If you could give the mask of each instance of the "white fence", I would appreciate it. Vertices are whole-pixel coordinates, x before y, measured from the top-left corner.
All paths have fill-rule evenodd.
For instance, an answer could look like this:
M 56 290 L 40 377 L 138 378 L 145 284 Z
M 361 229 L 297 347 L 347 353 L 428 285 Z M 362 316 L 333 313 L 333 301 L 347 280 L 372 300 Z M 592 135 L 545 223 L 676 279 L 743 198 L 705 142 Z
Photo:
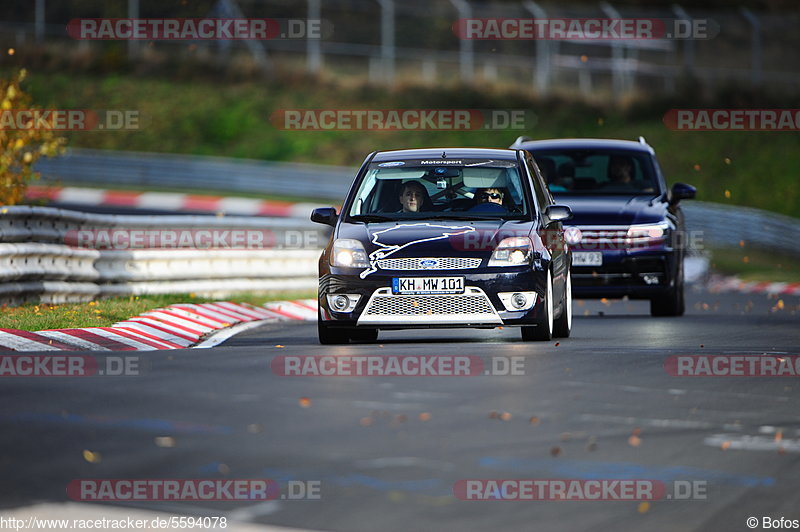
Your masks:
M 193 293 L 218 296 L 239 292 L 315 290 L 317 286 L 317 263 L 321 247 L 327 238 L 318 225 L 298 219 L 198 216 L 134 216 L 102 215 L 40 207 L 17 206 L 0 209 L 0 302 L 16 304 L 32 299 L 48 302 L 82 301 L 112 295 L 175 293 Z M 172 230 L 199 230 L 228 232 L 245 230 L 268 231 L 275 238 L 268 241 L 269 248 L 177 248 L 153 247 L 142 249 L 88 249 L 69 245 L 70 237 L 80 232 L 146 230 L 157 232 Z
M 83 301 L 113 295 L 175 293 L 193 293 L 219 296 L 239 292 L 283 290 L 315 290 L 317 286 L 317 263 L 321 248 L 327 240 L 326 227 L 296 218 L 184 216 L 102 215 L 42 207 L 17 206 L 0 208 L 0 303 L 18 303 L 33 299 L 49 302 Z M 748 246 L 800 257 L 800 220 L 750 208 L 732 207 L 693 201 L 683 204 L 688 232 L 700 232 L 702 246 Z M 134 229 L 160 231 L 194 229 L 229 231 L 242 230 L 270 231 L 277 237 L 269 242 L 273 247 L 212 249 L 150 247 L 145 249 L 87 249 L 68 245 L 70 235 L 77 231 L 109 230 L 127 230 Z

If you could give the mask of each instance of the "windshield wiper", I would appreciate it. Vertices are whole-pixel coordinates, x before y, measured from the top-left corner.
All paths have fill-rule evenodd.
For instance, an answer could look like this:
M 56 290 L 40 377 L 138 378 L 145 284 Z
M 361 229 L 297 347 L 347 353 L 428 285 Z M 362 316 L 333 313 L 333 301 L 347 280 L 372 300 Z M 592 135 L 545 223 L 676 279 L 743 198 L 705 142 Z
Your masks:
M 350 216 L 351 219 L 359 221 L 368 222 L 396 221 L 399 219 L 391 217 L 375 214 L 364 214 L 362 215 L 354 215 Z

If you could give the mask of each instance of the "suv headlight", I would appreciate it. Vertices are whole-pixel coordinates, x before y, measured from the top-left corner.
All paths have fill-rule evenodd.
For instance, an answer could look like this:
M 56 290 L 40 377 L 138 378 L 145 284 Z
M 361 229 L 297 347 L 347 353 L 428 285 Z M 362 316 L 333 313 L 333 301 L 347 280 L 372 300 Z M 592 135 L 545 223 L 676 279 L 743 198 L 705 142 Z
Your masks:
M 367 268 L 369 265 L 366 252 L 362 243 L 354 239 L 336 239 L 334 243 L 331 258 L 331 266 L 358 268 Z
M 669 229 L 669 224 L 664 222 L 653 224 L 641 224 L 631 225 L 628 229 L 626 236 L 626 245 L 629 247 L 647 247 L 663 243 L 666 234 Z
M 488 266 L 515 266 L 525 264 L 530 264 L 534 255 L 532 243 L 530 237 L 510 237 L 502 239 L 493 252 L 489 261 Z

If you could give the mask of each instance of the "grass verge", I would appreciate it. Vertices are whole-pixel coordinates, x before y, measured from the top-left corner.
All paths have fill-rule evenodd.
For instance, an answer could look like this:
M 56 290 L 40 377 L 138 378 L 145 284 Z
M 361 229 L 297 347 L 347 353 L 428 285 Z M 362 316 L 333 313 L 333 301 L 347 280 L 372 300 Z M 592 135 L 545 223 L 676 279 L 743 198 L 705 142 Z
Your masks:
M 774 252 L 769 252 L 744 247 L 746 248 L 712 248 L 711 268 L 717 272 L 729 275 L 735 275 L 746 281 L 794 282 L 800 282 L 800 261 L 796 256 L 778 254 Z
M 49 329 L 77 328 L 110 326 L 115 323 L 153 309 L 177 303 L 202 303 L 222 300 L 219 298 L 208 298 L 190 294 L 166 294 L 134 296 L 106 299 L 84 303 L 51 305 L 44 303 L 23 305 L 18 307 L 4 307 L 0 316 L 0 328 L 7 328 L 33 331 Z M 314 298 L 317 294 L 310 292 L 287 292 L 262 295 L 252 294 L 235 294 L 223 300 L 261 305 L 269 301 Z

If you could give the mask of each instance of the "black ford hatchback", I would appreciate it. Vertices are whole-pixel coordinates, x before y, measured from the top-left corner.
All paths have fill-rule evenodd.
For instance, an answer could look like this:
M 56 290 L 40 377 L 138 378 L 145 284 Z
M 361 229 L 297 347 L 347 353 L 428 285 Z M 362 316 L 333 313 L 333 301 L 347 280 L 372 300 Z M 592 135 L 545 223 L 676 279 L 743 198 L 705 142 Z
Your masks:
M 595 139 L 559 139 L 534 141 L 521 136 L 512 146 L 530 152 L 556 200 L 571 207 L 575 217 L 566 228 L 566 239 L 573 251 L 573 276 L 575 297 L 594 298 L 615 298 L 627 296 L 633 299 L 649 299 L 652 316 L 679 316 L 685 312 L 683 262 L 686 244 L 684 221 L 679 201 L 695 197 L 695 187 L 678 182 L 669 190 L 653 149 L 640 137 L 639 141 Z
M 322 344 L 346 343 L 351 340 L 375 341 L 379 330 L 446 327 L 494 328 L 500 326 L 521 326 L 523 340 L 547 340 L 554 336 L 567 337 L 571 329 L 570 252 L 564 244 L 562 222 L 571 216 L 569 208 L 555 204 L 530 155 L 521 150 L 458 148 L 380 151 L 369 155 L 361 167 L 339 214 L 332 208 L 315 209 L 310 219 L 333 226 L 334 232 L 320 259 L 318 332 Z

